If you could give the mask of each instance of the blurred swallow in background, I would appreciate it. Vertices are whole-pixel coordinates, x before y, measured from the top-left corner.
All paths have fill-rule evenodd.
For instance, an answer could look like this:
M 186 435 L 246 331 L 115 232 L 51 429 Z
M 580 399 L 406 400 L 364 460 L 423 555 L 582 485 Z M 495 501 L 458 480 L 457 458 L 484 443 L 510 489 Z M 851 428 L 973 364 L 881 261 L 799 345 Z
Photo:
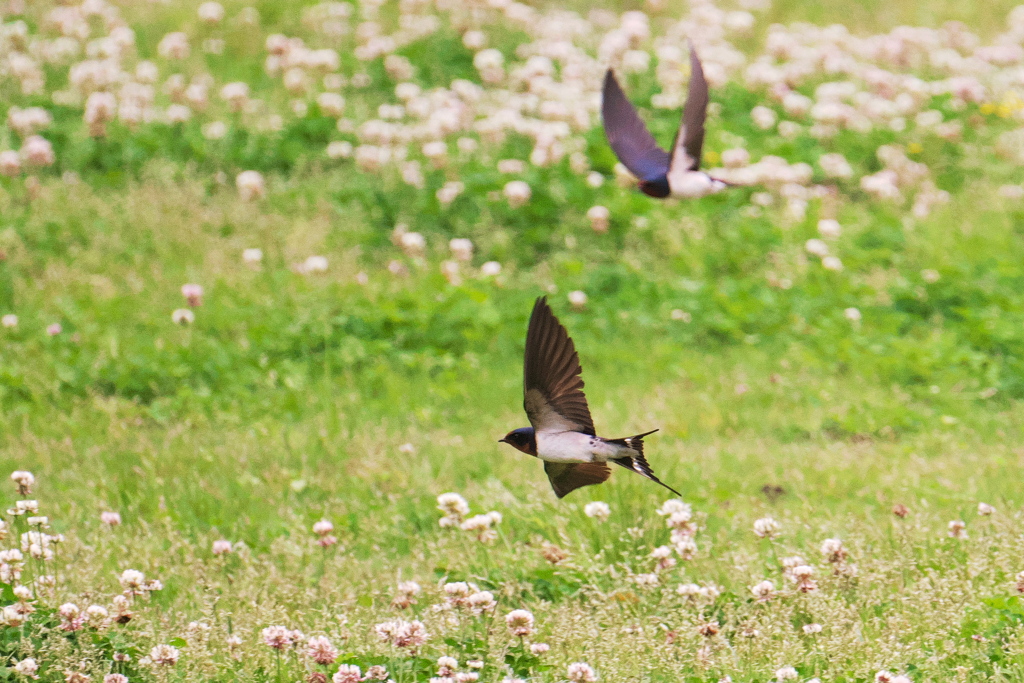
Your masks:
M 573 342 L 548 305 L 544 296 L 535 302 L 528 328 L 524 366 L 524 407 L 532 427 L 515 429 L 499 440 L 544 461 L 544 468 L 555 493 L 560 499 L 577 488 L 606 481 L 611 473 L 607 463 L 611 462 L 635 472 L 663 486 L 675 494 L 679 493 L 659 480 L 644 457 L 643 438 L 656 430 L 626 438 L 606 439 L 596 435 L 583 387 L 582 371 Z
M 690 51 L 691 75 L 680 128 L 677 132 L 670 153 L 660 148 L 640 117 L 635 107 L 628 101 L 611 68 L 607 71 L 603 85 L 602 114 L 604 129 L 610 145 L 620 161 L 639 181 L 639 187 L 647 195 L 657 198 L 675 197 L 697 198 L 723 190 L 729 185 L 699 170 L 705 133 L 706 110 L 709 100 L 708 87 L 699 58 L 691 45 Z

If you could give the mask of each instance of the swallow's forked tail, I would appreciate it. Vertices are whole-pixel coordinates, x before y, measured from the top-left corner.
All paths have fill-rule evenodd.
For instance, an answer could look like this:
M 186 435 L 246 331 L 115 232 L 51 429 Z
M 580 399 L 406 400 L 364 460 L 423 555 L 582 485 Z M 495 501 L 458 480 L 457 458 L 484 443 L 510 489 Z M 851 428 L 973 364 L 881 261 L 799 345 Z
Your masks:
M 633 453 L 628 456 L 611 460 L 614 462 L 649 479 L 671 491 L 677 496 L 681 496 L 680 493 L 663 482 L 654 474 L 644 455 L 644 445 L 643 438 L 657 431 L 656 429 L 645 433 L 619 439 L 606 439 L 608 443 L 624 446 L 631 449 Z

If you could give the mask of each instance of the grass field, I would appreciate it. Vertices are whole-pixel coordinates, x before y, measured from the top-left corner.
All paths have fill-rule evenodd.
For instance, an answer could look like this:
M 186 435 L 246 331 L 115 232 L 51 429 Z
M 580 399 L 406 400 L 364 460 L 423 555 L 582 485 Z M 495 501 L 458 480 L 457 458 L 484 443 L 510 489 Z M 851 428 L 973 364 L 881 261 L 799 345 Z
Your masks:
M 1024 518 L 1020 488 L 1024 410 L 1024 11 L 1010 3 L 864 2 L 842 8 L 815 3 L 548 5 L 511 2 L 215 3 L 85 2 L 80 5 L 9 1 L 2 13 L 0 89 L 8 105 L 0 156 L 0 460 L 11 473 L 0 557 L 0 678 L 75 683 L 141 681 L 593 681 L 1016 681 L 1024 678 Z M 538 462 L 495 442 L 527 421 L 521 407 L 523 343 L 531 305 L 545 294 L 577 343 L 598 433 L 617 436 L 659 428 L 647 441 L 648 460 L 686 503 L 628 471 L 557 501 Z M 686 36 L 693 36 L 712 85 L 705 165 L 753 182 L 698 201 L 660 203 L 641 195 L 622 174 L 599 126 L 599 80 L 610 62 L 664 144 L 678 125 Z

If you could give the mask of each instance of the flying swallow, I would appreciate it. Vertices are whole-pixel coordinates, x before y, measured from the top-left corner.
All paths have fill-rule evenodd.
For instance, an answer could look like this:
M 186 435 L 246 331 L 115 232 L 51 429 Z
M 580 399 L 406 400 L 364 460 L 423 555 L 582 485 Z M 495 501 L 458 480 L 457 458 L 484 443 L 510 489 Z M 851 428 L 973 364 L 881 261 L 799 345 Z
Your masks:
M 718 192 L 726 188 L 728 184 L 699 170 L 705 133 L 706 110 L 709 100 L 708 87 L 699 58 L 691 45 L 690 51 L 691 73 L 681 124 L 673 142 L 671 153 L 660 148 L 640 117 L 635 107 L 627 99 L 612 70 L 608 70 L 604 80 L 602 102 L 602 116 L 605 132 L 610 145 L 620 161 L 639 181 L 639 188 L 647 195 L 657 198 L 675 197 L 696 198 Z
M 607 463 L 611 462 L 635 472 L 663 486 L 677 495 L 679 493 L 659 480 L 644 457 L 643 438 L 656 430 L 626 438 L 608 439 L 597 436 L 583 389 L 582 370 L 573 342 L 548 305 L 545 297 L 539 297 L 533 309 L 527 332 L 524 368 L 524 409 L 532 426 L 513 430 L 500 440 L 523 452 L 543 460 L 545 471 L 555 493 L 560 499 L 577 488 L 604 482 L 612 475 Z

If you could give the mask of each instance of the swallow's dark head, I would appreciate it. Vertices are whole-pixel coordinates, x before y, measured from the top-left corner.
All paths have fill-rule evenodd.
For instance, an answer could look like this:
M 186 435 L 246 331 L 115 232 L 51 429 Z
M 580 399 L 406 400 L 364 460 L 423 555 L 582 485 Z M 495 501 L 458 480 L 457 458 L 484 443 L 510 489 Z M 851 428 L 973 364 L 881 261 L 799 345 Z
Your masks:
M 670 194 L 670 189 L 667 176 L 651 180 L 642 180 L 639 184 L 640 190 L 649 196 L 657 198 L 667 198 Z
M 535 433 L 533 428 L 520 428 L 510 432 L 503 438 L 498 441 L 507 443 L 520 451 L 536 457 L 537 453 Z

